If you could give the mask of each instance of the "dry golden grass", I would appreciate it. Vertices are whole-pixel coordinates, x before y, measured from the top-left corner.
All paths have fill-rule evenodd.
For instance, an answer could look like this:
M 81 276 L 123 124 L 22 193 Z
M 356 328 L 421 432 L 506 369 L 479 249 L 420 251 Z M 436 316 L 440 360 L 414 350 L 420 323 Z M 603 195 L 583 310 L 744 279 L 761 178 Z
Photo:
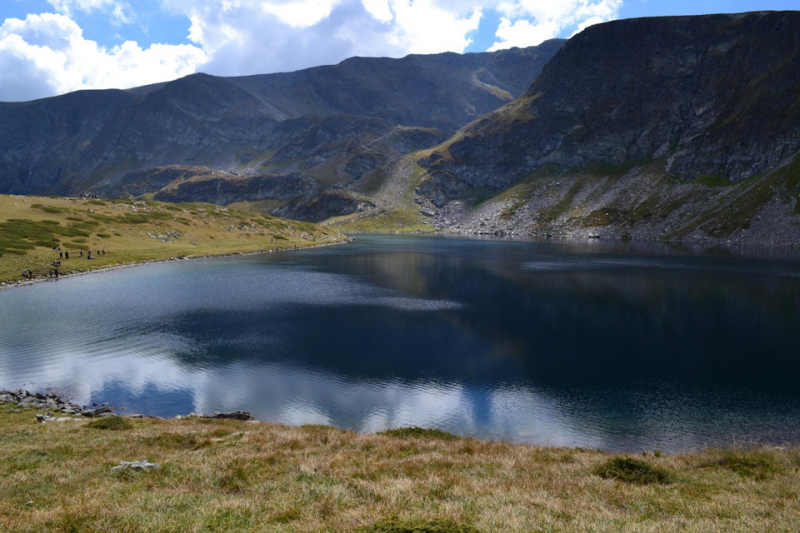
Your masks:
M 671 473 L 669 484 L 631 484 L 599 477 L 594 471 L 614 456 L 595 451 L 545 448 L 475 440 L 416 436 L 362 435 L 322 426 L 287 427 L 255 422 L 193 419 L 173 420 L 131 420 L 132 428 L 113 431 L 87 427 L 86 421 L 35 423 L 33 410 L 10 414 L 11 405 L 0 406 L 0 530 L 18 532 L 65 531 L 161 531 L 190 532 L 213 531 L 357 532 L 376 531 L 459 532 L 603 531 L 652 532 L 677 531 L 800 531 L 800 450 L 771 450 L 708 452 L 677 456 L 638 456 L 642 461 Z M 162 464 L 161 470 L 112 472 L 117 463 L 141 459 Z
M 341 242 L 347 238 L 335 230 L 308 223 L 286 220 L 209 204 L 170 204 L 150 201 L 106 200 L 82 200 L 71 198 L 50 198 L 0 195 L 0 282 L 23 280 L 22 270 L 33 269 L 40 277 L 47 274 L 52 262 L 59 259 L 59 252 L 52 249 L 55 244 L 70 252 L 70 260 L 62 260 L 61 275 L 151 260 L 161 260 L 176 257 L 196 257 L 254 252 L 259 250 L 289 248 Z M 80 256 L 80 249 L 94 251 L 95 260 Z M 95 253 L 105 248 L 106 255 Z

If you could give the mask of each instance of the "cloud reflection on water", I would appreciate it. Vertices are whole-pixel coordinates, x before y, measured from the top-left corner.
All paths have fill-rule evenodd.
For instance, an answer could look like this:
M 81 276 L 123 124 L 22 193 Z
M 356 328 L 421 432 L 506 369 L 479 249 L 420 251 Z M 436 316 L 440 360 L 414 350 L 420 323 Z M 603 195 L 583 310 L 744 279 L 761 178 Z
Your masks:
M 582 251 L 525 243 L 401 239 L 384 244 L 383 238 L 370 238 L 360 245 L 288 255 L 161 264 L 82 277 L 5 292 L 0 299 L 0 387 L 51 387 L 72 393 L 79 402 L 111 401 L 130 410 L 165 415 L 246 409 L 260 419 L 291 424 L 322 423 L 368 432 L 406 425 L 437 427 L 455 433 L 552 445 L 673 451 L 728 444 L 757 434 L 772 442 L 800 441 L 800 404 L 796 395 L 774 387 L 798 368 L 783 347 L 797 345 L 800 289 L 793 276 L 783 276 L 779 271 L 800 272 L 796 263 L 720 262 L 701 257 L 596 257 L 600 244 Z M 533 263 L 550 266 L 540 272 L 526 268 Z

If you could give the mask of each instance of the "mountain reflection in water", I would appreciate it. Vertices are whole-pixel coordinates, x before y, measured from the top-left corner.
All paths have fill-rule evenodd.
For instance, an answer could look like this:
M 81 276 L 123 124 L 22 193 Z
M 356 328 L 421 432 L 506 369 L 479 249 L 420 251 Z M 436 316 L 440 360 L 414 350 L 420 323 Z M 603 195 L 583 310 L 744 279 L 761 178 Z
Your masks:
M 747 442 L 800 443 L 800 394 L 796 386 L 800 337 L 800 259 L 790 254 L 773 257 L 725 256 L 657 245 L 625 245 L 617 243 L 545 243 L 420 237 L 368 236 L 346 246 L 259 256 L 157 264 L 61 280 L 0 293 L 0 387 L 64 390 L 83 403 L 107 401 L 130 412 L 169 415 L 241 409 L 251 411 L 257 418 L 290 424 L 323 423 L 366 432 L 406 425 L 436 427 L 459 434 L 543 444 L 611 449 L 680 451 Z

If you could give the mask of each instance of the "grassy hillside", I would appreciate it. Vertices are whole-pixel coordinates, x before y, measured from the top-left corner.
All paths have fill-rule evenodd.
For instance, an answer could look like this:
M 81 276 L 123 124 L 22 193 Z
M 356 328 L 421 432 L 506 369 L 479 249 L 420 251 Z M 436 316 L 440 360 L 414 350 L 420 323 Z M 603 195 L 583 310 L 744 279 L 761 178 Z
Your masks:
M 626 456 L 576 449 L 555 449 L 456 438 L 442 432 L 397 430 L 375 435 L 362 435 L 322 426 L 286 427 L 263 423 L 189 418 L 180 420 L 128 419 L 36 423 L 33 410 L 11 413 L 12 403 L 0 407 L 0 530 L 12 532 L 69 531 L 133 531 L 412 532 L 424 533 L 528 532 L 797 531 L 800 527 L 800 450 L 713 451 L 677 456 L 654 454 Z M 148 471 L 111 471 L 119 462 L 143 459 L 162 465 L 160 469 Z
M 379 208 L 329 220 L 327 224 L 345 231 L 371 230 L 388 232 L 429 231 L 437 228 L 458 233 L 493 233 L 498 230 L 536 236 L 551 235 L 582 238 L 593 232 L 602 233 L 604 238 L 708 242 L 737 244 L 800 245 L 800 155 L 793 154 L 774 169 L 734 183 L 714 174 L 686 181 L 665 171 L 666 158 L 631 161 L 619 166 L 597 161 L 569 168 L 549 164 L 530 173 L 505 189 L 467 188 L 453 201 L 438 209 L 424 196 L 416 193 L 435 177 L 413 163 L 413 153 L 398 168 L 377 194 L 381 201 Z M 435 216 L 421 216 L 422 210 Z
M 290 248 L 343 241 L 345 237 L 334 230 L 307 223 L 286 220 L 255 213 L 206 204 L 172 204 L 148 201 L 108 200 L 88 200 L 0 195 L 0 283 L 22 280 L 22 270 L 32 269 L 38 277 L 46 276 L 52 262 L 60 258 L 57 246 L 71 257 L 62 259 L 61 275 L 148 260 L 253 252 L 268 249 Z M 88 260 L 90 250 L 95 259 Z

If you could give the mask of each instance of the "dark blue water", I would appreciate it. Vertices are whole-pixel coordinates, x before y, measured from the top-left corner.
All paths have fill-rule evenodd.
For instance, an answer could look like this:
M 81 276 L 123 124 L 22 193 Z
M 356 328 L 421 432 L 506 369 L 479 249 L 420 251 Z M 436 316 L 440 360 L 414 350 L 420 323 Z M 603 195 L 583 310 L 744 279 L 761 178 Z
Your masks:
M 240 258 L 163 263 L 62 280 L 0 292 L 0 387 L 63 390 L 82 403 L 109 401 L 128 412 L 167 415 L 246 409 L 261 419 L 290 424 L 329 424 L 366 433 L 406 425 L 436 427 L 459 434 L 551 445 L 674 452 L 737 444 L 800 444 L 800 260 L 796 257 L 749 257 L 693 252 L 656 245 L 641 246 L 601 243 L 540 243 L 439 238 L 369 236 L 345 246 Z

